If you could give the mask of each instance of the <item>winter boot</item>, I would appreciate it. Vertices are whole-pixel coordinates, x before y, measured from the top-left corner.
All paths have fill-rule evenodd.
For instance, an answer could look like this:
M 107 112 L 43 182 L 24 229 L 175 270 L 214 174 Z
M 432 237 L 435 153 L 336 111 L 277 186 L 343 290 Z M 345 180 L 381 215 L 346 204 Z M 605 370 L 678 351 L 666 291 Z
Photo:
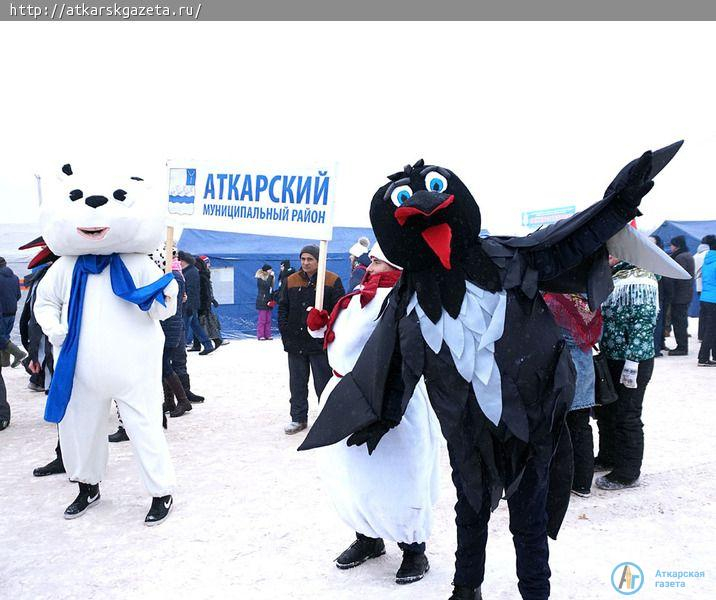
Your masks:
M 408 584 L 418 581 L 423 578 L 425 574 L 429 571 L 429 562 L 424 552 L 412 552 L 404 549 L 402 562 L 396 574 L 396 584 Z
M 200 343 L 197 338 L 193 338 L 193 344 L 187 350 L 187 352 L 197 352 L 201 350 L 201 346 Z
M 627 489 L 640 486 L 640 482 L 638 478 L 628 482 L 620 481 L 610 478 L 610 474 L 597 478 L 594 483 L 599 489 L 610 491 Z
M 3 367 L 9 367 L 11 362 L 11 357 L 9 353 L 3 350 L 0 350 L 0 366 Z
M 378 557 L 385 554 L 385 547 L 382 538 L 371 538 L 360 534 L 356 534 L 357 538 L 335 561 L 337 568 L 344 570 L 356 567 L 370 559 Z
M 284 427 L 284 433 L 288 435 L 292 435 L 304 430 L 307 429 L 307 422 L 301 422 L 293 421 Z
M 450 596 L 449 600 L 482 600 L 481 589 L 480 587 L 476 588 L 472 588 L 464 586 L 458 586 L 456 585 L 451 596 Z
M 163 413 L 170 413 L 176 409 L 176 404 L 174 398 L 174 394 L 166 379 L 163 379 L 162 382 L 164 395 L 163 408 Z
M 33 469 L 33 476 L 37 477 L 50 476 L 48 475 L 61 474 L 66 473 L 66 471 L 61 457 L 57 457 L 46 465 Z
M 167 518 L 173 507 L 173 499 L 171 495 L 153 498 L 151 507 L 145 518 L 145 525 L 150 526 L 155 526 L 160 524 Z
M 108 436 L 108 441 L 114 443 L 129 441 L 129 438 L 123 426 L 120 425 L 115 433 Z
M 12 341 L 8 341 L 4 350 L 7 354 L 8 353 L 14 357 L 14 359 L 10 365 L 11 368 L 15 368 L 19 366 L 24 358 L 28 357 L 27 356 L 26 352 L 17 347 Z
M 173 373 L 170 377 L 164 378 L 167 384 L 173 392 L 176 397 L 177 401 L 176 409 L 170 412 L 170 417 L 179 417 L 192 410 L 192 406 L 187 397 L 180 380 L 176 373 Z
M 8 427 L 10 422 L 9 419 L 1 419 L 0 422 L 0 432 Z
M 88 508 L 97 504 L 100 498 L 99 484 L 93 484 L 79 483 L 79 493 L 77 497 L 67 508 L 64 513 L 64 519 L 74 519 L 83 515 Z
M 213 342 L 215 347 L 217 348 L 224 345 L 226 345 L 230 342 L 219 337 L 220 338 L 216 338 L 212 339 L 212 343 Z
M 192 403 L 203 403 L 205 399 L 204 397 L 196 394 L 191 391 L 191 387 L 190 378 L 188 373 L 178 374 L 178 375 L 186 394 L 188 400 Z
M 215 351 L 218 348 L 210 341 L 204 345 L 204 349 L 200 352 L 199 351 L 199 355 L 207 355 Z

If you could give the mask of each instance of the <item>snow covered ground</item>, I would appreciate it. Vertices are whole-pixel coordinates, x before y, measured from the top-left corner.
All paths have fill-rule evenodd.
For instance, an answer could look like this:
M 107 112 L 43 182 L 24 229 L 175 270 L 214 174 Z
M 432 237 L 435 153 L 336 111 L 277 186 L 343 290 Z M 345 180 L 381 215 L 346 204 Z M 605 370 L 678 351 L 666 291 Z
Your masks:
M 337 518 L 323 493 L 314 455 L 295 451 L 303 436 L 286 436 L 282 430 L 288 419 L 288 379 L 286 361 L 280 341 L 263 342 L 235 341 L 207 357 L 189 355 L 193 389 L 208 398 L 183 419 L 171 419 L 167 435 L 179 478 L 175 511 L 161 527 L 147 528 L 142 523 L 150 502 L 141 487 L 129 443 L 111 445 L 109 468 L 100 504 L 80 520 L 65 521 L 61 514 L 77 492 L 64 476 L 33 478 L 32 469 L 54 457 L 55 427 L 41 420 L 45 396 L 26 390 L 27 376 L 20 370 L 3 369 L 13 413 L 11 426 L 0 434 L 0 598 L 7 599 L 271 598 L 335 600 L 424 598 L 443 600 L 449 596 L 455 541 L 452 506 L 454 498 L 445 451 L 443 455 L 443 492 L 436 509 L 436 526 L 427 548 L 432 569 L 423 581 L 401 588 L 392 582 L 401 557 L 397 546 L 389 545 L 387 555 L 350 571 L 338 571 L 331 562 L 352 540 L 352 533 Z M 598 600 L 620 597 L 609 580 L 615 565 L 628 560 L 642 567 L 646 581 L 636 598 L 716 599 L 716 561 L 713 550 L 716 516 L 713 430 L 716 414 L 716 369 L 697 369 L 695 356 L 659 358 L 645 399 L 646 447 L 641 488 L 620 492 L 595 491 L 590 499 L 573 498 L 558 541 L 551 542 L 552 598 Z M 484 596 L 489 600 L 518 599 L 506 508 L 503 504 L 491 518 Z M 684 580 L 686 588 L 655 588 L 657 571 L 704 571 L 706 578 Z M 116 418 L 110 415 L 107 432 L 115 431 Z

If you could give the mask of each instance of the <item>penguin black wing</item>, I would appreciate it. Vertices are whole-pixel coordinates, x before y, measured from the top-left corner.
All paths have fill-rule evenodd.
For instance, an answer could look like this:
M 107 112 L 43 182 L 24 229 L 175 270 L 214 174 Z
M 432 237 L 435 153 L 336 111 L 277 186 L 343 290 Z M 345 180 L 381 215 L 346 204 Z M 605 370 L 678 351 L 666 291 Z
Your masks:
M 533 296 L 539 289 L 558 293 L 583 292 L 588 294 L 590 306 L 594 311 L 606 298 L 613 288 L 608 261 L 607 242 L 618 233 L 635 217 L 641 214 L 638 208 L 641 200 L 653 186 L 653 179 L 677 153 L 683 142 L 680 141 L 654 152 L 649 151 L 626 165 L 608 187 L 602 199 L 580 213 L 523 237 L 492 237 L 482 242 L 483 249 L 503 270 L 503 284 L 506 289 L 520 286 L 528 296 Z

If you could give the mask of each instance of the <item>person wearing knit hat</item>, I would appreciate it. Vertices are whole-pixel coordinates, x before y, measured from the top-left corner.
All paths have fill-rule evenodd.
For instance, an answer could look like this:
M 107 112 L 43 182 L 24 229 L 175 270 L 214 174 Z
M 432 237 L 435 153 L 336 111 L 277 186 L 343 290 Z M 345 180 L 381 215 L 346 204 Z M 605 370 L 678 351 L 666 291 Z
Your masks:
M 279 296 L 278 323 L 285 352 L 288 356 L 290 393 L 290 408 L 291 422 L 283 429 L 286 434 L 294 434 L 307 428 L 308 410 L 308 377 L 312 373 L 315 393 L 319 397 L 331 376 L 331 372 L 322 340 L 312 339 L 307 330 L 306 321 L 309 309 L 315 305 L 319 251 L 318 245 L 309 244 L 302 248 L 300 254 L 301 268 L 286 279 Z M 324 285 L 324 308 L 330 312 L 339 298 L 344 295 L 343 283 L 338 275 L 326 270 Z
M 270 264 L 266 263 L 256 272 L 255 277 L 257 284 L 257 291 L 256 308 L 258 312 L 257 329 L 257 338 L 259 341 L 272 339 L 271 332 L 271 321 L 272 311 L 276 303 L 273 297 L 273 290 L 275 278 L 274 273 Z
M 353 290 L 360 284 L 366 273 L 366 271 L 371 262 L 368 254 L 369 244 L 369 240 L 365 237 L 360 237 L 357 242 L 353 244 L 349 250 L 349 255 L 351 267 L 351 276 L 349 282 L 349 290 Z
M 693 278 L 686 280 L 679 280 L 665 277 L 665 289 L 670 302 L 671 316 L 671 324 L 673 328 L 676 347 L 668 351 L 668 356 L 682 356 L 688 354 L 688 308 L 693 296 L 695 287 L 694 279 L 695 267 L 694 259 L 687 246 L 684 236 L 680 235 L 672 238 L 670 242 L 671 258 L 679 264 Z

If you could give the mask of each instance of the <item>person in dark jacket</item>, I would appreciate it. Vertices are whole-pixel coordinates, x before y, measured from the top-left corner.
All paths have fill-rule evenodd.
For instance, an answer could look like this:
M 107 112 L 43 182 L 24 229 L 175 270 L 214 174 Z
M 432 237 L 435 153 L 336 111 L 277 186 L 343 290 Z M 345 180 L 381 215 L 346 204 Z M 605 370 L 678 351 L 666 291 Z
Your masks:
M 271 317 L 273 308 L 276 303 L 273 297 L 274 273 L 270 264 L 265 264 L 256 272 L 255 276 L 257 283 L 257 291 L 256 308 L 258 312 L 257 335 L 257 340 L 271 340 Z
M 680 235 L 671 239 L 671 257 L 691 275 L 692 279 L 686 280 L 678 280 L 664 277 L 664 283 L 671 310 L 671 324 L 673 328 L 677 346 L 667 352 L 671 356 L 682 356 L 688 354 L 688 308 L 694 293 L 694 277 L 695 267 L 694 260 L 686 245 L 685 237 Z
M 5 259 L 0 256 L 0 350 L 14 357 L 10 366 L 17 367 L 27 355 L 10 340 L 10 336 L 14 324 L 17 307 L 17 303 L 21 296 L 19 283 L 19 279 L 7 265 Z M 5 429 L 10 424 L 11 411 L 7 399 L 6 389 L 1 371 L 2 367 L 2 361 L 0 361 L 0 430 Z
M 278 287 L 274 293 L 274 300 L 278 301 L 279 300 L 286 281 L 290 276 L 296 272 L 294 268 L 290 265 L 290 260 L 286 259 L 280 262 L 280 269 L 278 277 Z
M 306 429 L 308 413 L 308 388 L 309 370 L 313 375 L 314 390 L 319 398 L 332 374 L 322 340 L 311 337 L 306 324 L 308 309 L 315 305 L 319 250 L 316 245 L 307 245 L 300 251 L 301 269 L 287 278 L 282 290 L 279 302 L 278 323 L 284 348 L 288 355 L 291 397 L 290 402 L 291 423 L 284 428 L 285 434 L 293 434 Z M 330 313 L 338 299 L 344 295 L 344 288 L 340 277 L 334 273 L 326 271 L 323 308 Z
M 704 243 L 708 244 L 709 250 L 705 256 L 701 270 L 702 288 L 700 299 L 700 316 L 702 335 L 702 341 L 698 357 L 698 366 L 716 366 L 716 351 L 716 235 L 709 235 L 704 238 Z
M 196 336 L 204 348 L 199 354 L 205 355 L 214 351 L 215 347 L 200 323 L 198 313 L 201 304 L 200 297 L 200 278 L 198 268 L 195 266 L 196 260 L 191 254 L 180 251 L 178 257 L 181 263 L 183 275 L 185 281 L 187 298 L 183 308 L 183 320 L 185 331 L 187 345 L 192 344 L 193 337 Z
M 369 240 L 365 237 L 361 237 L 349 250 L 351 265 L 351 273 L 348 291 L 353 291 L 361 282 L 366 273 L 367 269 L 371 262 L 368 254 Z
M 219 320 L 213 308 L 218 306 L 218 303 L 214 297 L 209 260 L 207 256 L 201 256 L 196 260 L 195 265 L 199 271 L 200 281 L 200 289 L 199 322 L 213 343 L 215 348 L 221 347 L 225 343 L 221 336 L 221 328 Z M 192 350 L 198 350 L 199 341 L 195 335 Z
M 51 344 L 34 317 L 33 309 L 37 287 L 52 263 L 52 260 L 48 264 L 44 264 L 25 278 L 25 284 L 27 288 L 27 297 L 19 321 L 19 326 L 21 342 L 28 355 L 24 362 L 26 369 L 30 374 L 29 389 L 36 392 L 45 392 L 49 387 L 54 367 L 53 351 Z
M 19 281 L 18 277 L 14 273 L 8 266 L 4 258 L 0 256 L 0 351 L 7 353 L 13 357 L 12 363 L 9 366 L 13 368 L 17 367 L 26 356 L 26 354 L 9 339 L 14 325 L 15 317 L 17 310 L 17 303 L 21 296 Z

